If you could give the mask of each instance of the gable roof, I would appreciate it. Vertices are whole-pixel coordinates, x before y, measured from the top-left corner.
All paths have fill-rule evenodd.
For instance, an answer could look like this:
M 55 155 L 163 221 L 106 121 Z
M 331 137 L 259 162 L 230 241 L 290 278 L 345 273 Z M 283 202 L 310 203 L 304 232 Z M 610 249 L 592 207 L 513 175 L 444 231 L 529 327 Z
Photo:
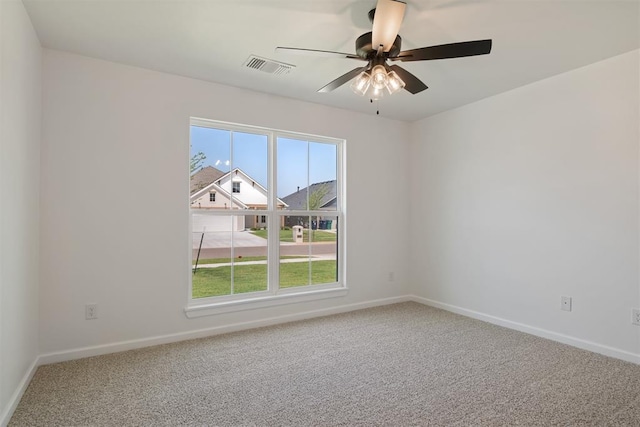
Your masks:
M 192 175 L 191 174 L 190 189 L 190 194 L 192 195 L 197 192 L 208 186 L 215 181 L 216 181 L 228 173 L 226 173 L 215 168 L 211 166 L 207 166 Z
M 307 194 L 311 194 L 316 191 L 321 191 L 326 188 L 327 192 L 322 198 L 320 202 L 319 209 L 326 208 L 326 207 L 335 206 L 337 199 L 336 180 L 327 181 L 313 184 L 306 188 L 297 191 L 281 199 L 289 206 L 289 210 L 307 210 Z

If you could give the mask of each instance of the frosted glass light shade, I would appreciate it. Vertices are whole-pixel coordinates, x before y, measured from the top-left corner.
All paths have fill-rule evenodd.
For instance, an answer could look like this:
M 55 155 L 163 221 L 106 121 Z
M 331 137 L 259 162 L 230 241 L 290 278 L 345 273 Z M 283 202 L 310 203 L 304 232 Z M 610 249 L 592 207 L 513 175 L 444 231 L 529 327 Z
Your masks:
M 372 46 L 376 49 L 382 44 L 384 52 L 389 52 L 394 43 L 396 37 L 403 21 L 406 6 L 405 2 L 392 0 L 379 0 L 376 5 L 376 12 L 373 23 L 372 32 Z

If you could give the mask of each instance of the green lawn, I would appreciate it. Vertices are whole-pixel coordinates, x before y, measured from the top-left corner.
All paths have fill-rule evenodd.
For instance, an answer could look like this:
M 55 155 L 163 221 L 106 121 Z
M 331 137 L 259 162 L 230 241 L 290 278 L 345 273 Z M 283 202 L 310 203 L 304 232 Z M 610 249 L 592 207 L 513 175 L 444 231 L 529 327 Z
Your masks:
M 312 230 L 311 232 L 312 242 L 335 242 L 337 238 L 337 233 L 320 230 Z M 293 242 L 293 230 L 285 230 L 281 229 L 279 239 L 280 242 Z M 251 233 L 262 238 L 267 239 L 267 230 L 254 230 L 256 231 L 251 231 Z M 309 230 L 305 229 L 303 231 L 303 242 L 309 242 Z
M 193 298 L 199 298 L 231 294 L 231 266 L 199 269 L 192 275 L 193 291 Z M 267 264 L 258 265 L 240 265 L 234 266 L 234 293 L 243 293 L 267 290 Z M 280 288 L 309 285 L 309 263 L 305 262 L 280 264 Z M 311 269 L 311 283 L 315 284 L 335 282 L 337 265 L 332 259 L 322 261 L 313 261 Z

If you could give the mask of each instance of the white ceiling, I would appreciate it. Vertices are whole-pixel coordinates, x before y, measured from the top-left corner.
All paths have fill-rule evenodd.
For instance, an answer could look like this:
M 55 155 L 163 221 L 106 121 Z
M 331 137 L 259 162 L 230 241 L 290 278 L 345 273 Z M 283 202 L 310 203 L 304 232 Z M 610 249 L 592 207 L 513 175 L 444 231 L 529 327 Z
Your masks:
M 372 29 L 366 14 L 376 4 L 374 0 L 23 0 L 43 46 L 107 60 L 371 114 L 377 109 L 366 99 L 353 94 L 347 84 L 330 93 L 316 93 L 317 89 L 363 63 L 349 59 L 303 56 L 274 52 L 276 45 L 353 53 L 355 38 Z M 385 98 L 379 103 L 380 115 L 407 121 L 416 120 L 635 49 L 640 47 L 640 5 L 639 1 L 524 0 L 407 0 L 408 6 L 400 33 L 403 39 L 402 50 L 447 43 L 488 38 L 494 39 L 492 54 L 483 56 L 399 64 L 428 84 L 429 89 L 416 95 L 403 92 Z M 243 63 L 252 54 L 296 65 L 288 75 L 274 75 L 242 67 Z

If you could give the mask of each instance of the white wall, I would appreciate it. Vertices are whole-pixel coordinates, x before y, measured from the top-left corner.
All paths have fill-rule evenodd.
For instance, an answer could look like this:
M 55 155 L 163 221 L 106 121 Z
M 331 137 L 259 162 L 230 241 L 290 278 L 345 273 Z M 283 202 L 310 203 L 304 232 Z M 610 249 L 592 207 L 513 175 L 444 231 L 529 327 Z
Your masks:
M 423 120 L 412 125 L 411 163 L 414 203 L 411 223 L 416 227 L 412 239 L 412 282 L 417 295 L 445 304 L 564 335 L 640 355 L 640 328 L 631 324 L 631 307 L 640 307 L 640 291 L 638 279 L 639 235 L 638 183 L 639 103 L 639 51 L 634 51 Z M 560 295 L 573 296 L 573 312 L 560 311 Z
M 41 114 L 41 48 L 21 1 L 4 1 L 0 2 L 0 344 L 0 425 L 6 421 L 22 381 L 28 373 L 38 354 L 38 308 L 39 222 L 38 218 L 39 198 L 39 157 Z
M 44 66 L 41 225 L 41 352 L 47 353 L 198 329 L 407 294 L 408 276 L 408 229 L 378 226 L 382 224 L 406 224 L 409 216 L 394 208 L 407 202 L 409 192 L 398 183 L 408 181 L 408 130 L 405 123 L 111 63 L 45 49 Z M 193 116 L 322 135 L 347 139 L 348 281 L 350 292 L 346 297 L 187 320 L 183 312 L 187 300 L 188 256 L 192 240 L 187 231 L 189 198 L 188 163 L 189 116 Z M 100 319 L 84 321 L 84 304 L 98 303 Z M 390 202 L 382 207 L 376 202 L 380 194 L 392 194 Z M 141 196 L 150 201 L 142 211 L 138 206 Z M 395 283 L 387 282 L 387 271 L 395 271 Z M 372 208 L 379 223 L 369 221 Z

